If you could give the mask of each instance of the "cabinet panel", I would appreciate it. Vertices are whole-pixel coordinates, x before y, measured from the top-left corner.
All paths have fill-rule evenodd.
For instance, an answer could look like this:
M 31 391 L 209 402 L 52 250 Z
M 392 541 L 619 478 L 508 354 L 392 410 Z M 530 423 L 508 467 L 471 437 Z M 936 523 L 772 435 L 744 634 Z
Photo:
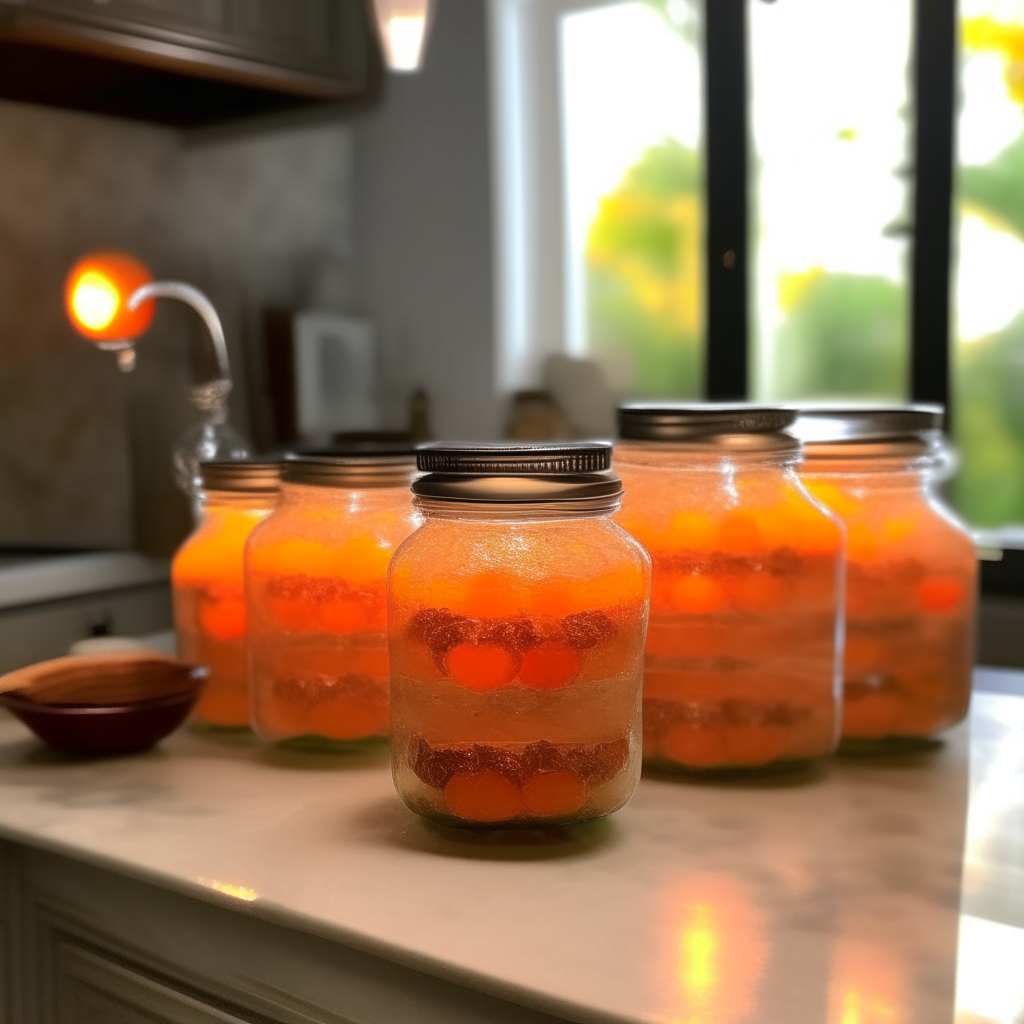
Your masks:
M 242 1019 L 156 981 L 96 953 L 64 941 L 57 944 L 56 957 L 57 1024 L 246 1024 Z
M 107 23 L 114 21 L 129 25 L 204 35 L 208 33 L 227 33 L 229 26 L 227 0 L 27 0 L 26 6 L 42 12 Z
M 259 906 L 218 897 L 216 906 L 64 857 L 0 841 L 0 870 L 7 850 L 10 875 L 6 895 L 10 942 L 0 972 L 12 982 L 6 1003 L 8 1024 L 455 1024 L 558 1024 L 565 1020 L 345 946 L 259 918 Z

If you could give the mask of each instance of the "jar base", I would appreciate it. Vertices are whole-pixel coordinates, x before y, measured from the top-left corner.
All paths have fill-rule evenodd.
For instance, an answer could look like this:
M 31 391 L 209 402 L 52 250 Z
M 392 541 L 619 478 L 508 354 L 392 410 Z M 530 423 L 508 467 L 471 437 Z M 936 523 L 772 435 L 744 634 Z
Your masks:
M 643 777 L 699 781 L 735 781 L 782 778 L 788 782 L 809 781 L 820 773 L 822 760 L 818 758 L 806 758 L 777 760 L 763 765 L 724 765 L 708 767 L 689 766 L 663 758 L 646 758 L 643 764 Z
M 385 736 L 372 736 L 349 740 L 341 740 L 310 734 L 279 740 L 275 743 L 279 748 L 293 752 L 317 754 L 331 753 L 352 754 L 365 753 L 380 749 L 389 743 L 389 738 Z
M 946 744 L 942 738 L 934 736 L 888 736 L 875 739 L 871 738 L 843 737 L 838 748 L 838 753 L 845 756 L 862 757 L 921 753 L 938 750 Z
M 411 806 L 407 803 L 410 809 L 424 820 L 427 825 L 444 833 L 462 834 L 473 833 L 478 835 L 499 832 L 507 838 L 525 840 L 532 836 L 536 837 L 545 833 L 564 833 L 566 829 L 585 826 L 607 819 L 615 810 L 599 812 L 538 819 L 519 817 L 502 821 L 491 822 L 463 819 L 429 809 Z

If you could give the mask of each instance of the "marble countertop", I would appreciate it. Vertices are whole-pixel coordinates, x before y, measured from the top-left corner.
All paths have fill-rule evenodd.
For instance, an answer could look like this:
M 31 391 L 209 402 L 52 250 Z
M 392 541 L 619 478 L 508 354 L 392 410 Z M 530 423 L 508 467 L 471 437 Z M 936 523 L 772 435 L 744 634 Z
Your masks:
M 51 755 L 10 718 L 0 718 L 0 835 L 74 857 L 341 942 L 576 1021 L 703 1024 L 941 1024 L 1013 1024 L 1024 1003 L 1024 696 L 977 691 L 970 724 L 954 730 L 941 750 L 899 760 L 836 760 L 810 776 L 721 785 L 645 779 L 632 803 L 607 822 L 517 845 L 492 836 L 456 836 L 430 829 L 403 808 L 392 789 L 385 751 L 352 759 L 294 754 L 182 731 L 148 754 L 105 762 L 73 763 Z M 1024 690 L 1024 674 L 978 673 L 981 687 Z

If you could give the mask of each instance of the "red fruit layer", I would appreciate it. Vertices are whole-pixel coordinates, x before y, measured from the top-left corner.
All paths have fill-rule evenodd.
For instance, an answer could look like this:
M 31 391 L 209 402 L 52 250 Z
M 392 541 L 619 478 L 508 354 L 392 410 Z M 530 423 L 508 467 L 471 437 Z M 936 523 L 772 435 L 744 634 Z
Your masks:
M 713 702 L 673 701 L 645 698 L 643 702 L 644 735 L 649 739 L 661 737 L 674 725 L 680 723 L 704 729 L 746 726 L 758 727 L 769 726 L 788 728 L 810 715 L 809 710 L 782 703 L 758 703 L 740 700 L 725 700 Z
M 410 618 L 407 629 L 410 638 L 426 644 L 438 659 L 454 647 L 471 642 L 499 647 L 520 657 L 544 641 L 558 641 L 575 650 L 587 650 L 611 638 L 618 631 L 615 623 L 604 611 L 593 609 L 565 616 L 548 636 L 542 635 L 531 620 L 525 617 L 471 619 L 445 608 L 426 608 L 417 612 Z
M 523 745 L 464 744 L 431 745 L 420 735 L 411 741 L 409 765 L 420 780 L 432 788 L 443 790 L 455 775 L 486 772 L 501 776 L 520 789 L 532 778 L 542 774 L 562 771 L 573 772 L 591 786 L 602 784 L 620 772 L 628 761 L 629 740 L 623 739 L 592 745 L 553 744 L 545 740 Z

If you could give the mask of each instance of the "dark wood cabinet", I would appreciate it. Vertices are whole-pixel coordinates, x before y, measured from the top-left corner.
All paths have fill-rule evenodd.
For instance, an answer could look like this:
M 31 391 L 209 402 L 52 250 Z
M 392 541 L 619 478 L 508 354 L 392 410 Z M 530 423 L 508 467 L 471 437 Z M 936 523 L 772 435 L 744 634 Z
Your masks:
M 120 115 L 182 126 L 197 126 L 305 105 L 366 96 L 371 91 L 376 63 L 376 47 L 369 22 L 367 0 L 0 0 L 0 93 L 2 97 Z

